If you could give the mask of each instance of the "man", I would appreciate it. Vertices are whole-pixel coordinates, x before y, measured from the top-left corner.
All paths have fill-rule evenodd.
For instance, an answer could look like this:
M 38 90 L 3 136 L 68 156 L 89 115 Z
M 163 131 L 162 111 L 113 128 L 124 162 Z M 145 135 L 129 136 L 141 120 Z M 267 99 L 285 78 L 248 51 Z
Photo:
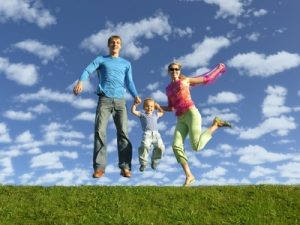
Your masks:
M 94 169 L 93 178 L 99 178 L 103 176 L 105 172 L 107 153 L 106 132 L 109 118 L 112 114 L 117 131 L 117 141 L 118 149 L 119 167 L 121 171 L 120 175 L 130 178 L 131 176 L 132 145 L 128 137 L 127 122 L 127 115 L 126 104 L 124 96 L 126 87 L 134 99 L 135 104 L 142 102 L 137 93 L 132 77 L 132 71 L 130 62 L 119 56 L 122 44 L 120 36 L 114 35 L 108 39 L 109 56 L 100 56 L 87 66 L 83 72 L 73 90 L 74 94 L 77 95 L 83 91 L 83 85 L 82 81 L 87 80 L 92 73 L 97 70 L 98 73 L 99 83 L 97 90 L 99 97 L 96 113 L 95 122 L 94 150 L 93 155 L 93 167 Z

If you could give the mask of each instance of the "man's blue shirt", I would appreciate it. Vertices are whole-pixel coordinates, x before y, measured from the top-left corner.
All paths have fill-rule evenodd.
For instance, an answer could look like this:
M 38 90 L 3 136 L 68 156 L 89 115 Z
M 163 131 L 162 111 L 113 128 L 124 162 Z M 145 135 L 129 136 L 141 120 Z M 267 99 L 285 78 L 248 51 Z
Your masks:
M 132 77 L 132 71 L 130 62 L 121 57 L 103 56 L 99 56 L 91 63 L 87 66 L 80 77 L 80 80 L 87 80 L 92 73 L 98 70 L 99 86 L 98 84 L 97 94 L 103 93 L 105 96 L 115 98 L 124 98 L 125 92 L 126 87 L 130 93 L 134 98 L 138 96 Z

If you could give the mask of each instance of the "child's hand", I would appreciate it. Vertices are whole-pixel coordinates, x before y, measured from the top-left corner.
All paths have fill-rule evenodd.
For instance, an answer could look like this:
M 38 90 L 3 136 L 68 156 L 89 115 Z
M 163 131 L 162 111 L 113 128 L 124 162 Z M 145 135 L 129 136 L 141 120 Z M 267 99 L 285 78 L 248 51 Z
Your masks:
M 155 102 L 154 106 L 156 110 L 160 109 L 160 105 L 159 104 Z

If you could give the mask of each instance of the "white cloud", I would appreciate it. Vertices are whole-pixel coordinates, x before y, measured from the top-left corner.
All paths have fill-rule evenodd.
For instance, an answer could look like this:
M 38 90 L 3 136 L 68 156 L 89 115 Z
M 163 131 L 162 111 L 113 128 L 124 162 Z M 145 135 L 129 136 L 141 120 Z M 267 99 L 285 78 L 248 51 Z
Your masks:
M 10 63 L 8 59 L 0 57 L 0 73 L 4 73 L 5 74 L 7 79 L 14 81 L 19 84 L 22 85 L 27 86 L 31 86 L 37 83 L 38 79 L 38 67 L 32 64 L 14 63 Z
M 1 157 L 0 160 L 0 182 L 1 184 L 10 183 L 10 179 L 14 174 L 14 172 L 12 160 L 10 157 Z M 9 180 L 6 180 L 8 176 Z
M 33 40 L 29 39 L 14 44 L 13 46 L 20 49 L 24 50 L 37 56 L 41 59 L 42 59 L 43 64 L 47 64 L 49 62 L 47 61 L 52 61 L 57 57 L 58 57 L 62 48 L 61 46 L 51 45 L 46 45 L 36 40 Z
M 265 15 L 269 12 L 268 11 L 264 9 L 259 9 L 261 10 L 254 11 L 253 14 L 255 17 L 260 17 Z
M 230 16 L 236 17 L 240 16 L 243 12 L 243 5 L 241 1 L 242 0 L 202 0 L 208 4 L 214 4 L 218 6 L 219 8 L 218 12 L 217 10 L 216 18 L 222 17 L 220 18 L 226 18 Z
M 88 109 L 97 107 L 96 106 L 96 101 L 92 99 L 84 99 L 80 97 L 75 97 L 74 95 L 70 94 L 63 93 L 42 87 L 37 93 L 26 94 L 22 94 L 16 97 L 15 96 L 15 100 L 22 102 L 35 101 L 47 102 L 51 101 L 63 103 L 68 103 L 72 105 L 73 107 L 81 109 L 88 108 Z
M 95 113 L 85 112 L 83 112 L 81 113 L 72 119 L 75 120 L 83 120 L 91 122 L 95 122 Z
M 202 122 L 204 125 L 211 124 L 213 120 L 216 116 L 220 117 L 222 120 L 239 122 L 240 121 L 240 117 L 235 113 L 232 113 L 230 109 L 226 108 L 225 108 L 221 110 L 215 107 L 211 107 L 213 108 L 204 108 L 201 110 L 201 114 L 206 116 L 204 117 L 202 117 Z
M 192 35 L 193 31 L 190 27 L 186 27 L 185 29 L 178 28 L 174 28 L 174 33 L 178 35 L 179 35 L 179 37 L 189 36 L 190 37 Z
M 10 135 L 9 134 L 9 130 L 6 125 L 5 123 L 0 122 L 0 143 L 10 143 L 11 141 Z
M 76 168 L 72 170 L 65 170 L 57 172 L 53 172 L 44 174 L 36 179 L 36 180 L 32 182 L 32 185 L 43 185 L 50 184 L 68 186 L 77 185 L 88 184 L 90 177 L 89 171 L 77 168 Z M 108 178 L 104 177 L 98 182 L 105 183 L 106 183 L 110 181 Z
M 201 156 L 205 157 L 209 157 L 213 156 L 218 155 L 218 152 L 212 149 L 205 149 L 205 150 L 200 152 Z
M 10 20 L 17 21 L 24 20 L 30 23 L 34 23 L 38 25 L 39 27 L 43 28 L 49 25 L 55 24 L 56 23 L 56 19 L 52 14 L 51 16 L 50 12 L 43 7 L 40 1 L 35 0 L 31 1 L 17 0 L 2 0 L 0 6 L 0 22 L 7 22 L 5 21 L 12 19 Z
M 61 161 L 61 159 L 62 157 L 72 159 L 76 159 L 79 157 L 78 156 L 77 152 L 59 151 L 55 152 L 44 153 L 36 156 L 34 156 L 31 160 L 30 168 L 35 168 L 42 167 L 48 169 L 59 169 L 64 168 L 63 164 Z
M 300 66 L 300 55 L 291 53 L 285 51 L 281 51 L 276 54 L 267 56 L 265 54 L 261 54 L 254 52 L 239 54 L 230 59 L 227 64 L 232 67 L 238 69 L 240 73 L 249 76 L 254 76 L 267 77 L 284 71 L 293 68 Z
M 250 41 L 258 41 L 259 37 L 260 37 L 260 33 L 256 32 L 253 32 L 253 33 L 246 35 L 246 38 Z
M 159 86 L 159 82 L 154 82 L 156 83 L 148 84 L 146 87 L 147 89 L 151 91 L 152 91 L 156 90 Z
M 266 90 L 267 95 L 263 102 L 262 107 L 262 111 L 264 116 L 267 117 L 272 117 L 279 116 L 285 113 L 288 113 L 292 111 L 292 109 L 284 105 L 285 103 L 285 99 L 287 94 L 287 90 L 284 87 L 280 86 L 268 86 Z
M 254 178 L 263 177 L 273 174 L 275 174 L 277 171 L 273 169 L 266 168 L 259 166 L 255 166 L 251 172 L 249 176 L 250 178 Z
M 16 143 L 29 143 L 34 141 L 34 140 L 33 136 L 29 130 L 28 130 L 26 131 L 25 131 L 16 137 Z
M 42 130 L 44 133 L 44 144 L 51 144 L 55 145 L 59 144 L 67 146 L 74 145 L 78 145 L 78 141 L 77 143 L 75 139 L 83 139 L 86 137 L 83 133 L 75 131 L 65 130 L 68 129 L 72 129 L 69 127 L 56 123 L 52 122 L 51 124 L 45 125 L 42 126 Z
M 137 126 L 138 122 L 135 120 L 128 120 L 128 132 L 132 132 L 130 131 L 134 128 L 133 127 Z
M 151 98 L 152 98 L 159 103 L 160 102 L 167 102 L 167 97 L 165 93 L 159 90 L 156 91 L 152 93 L 151 94 Z
M 12 120 L 29 121 L 34 119 L 35 117 L 31 114 L 33 113 L 29 112 L 18 111 L 9 110 L 7 111 L 3 114 L 3 116 Z
M 280 116 L 282 117 L 274 117 L 268 118 L 255 128 L 250 128 L 245 130 L 241 130 L 240 133 L 239 137 L 242 139 L 255 139 L 260 138 L 260 137 L 269 133 L 275 132 L 277 135 L 282 136 L 286 136 L 291 130 L 296 129 L 297 125 L 295 122 L 294 118 L 292 117 Z
M 225 168 L 221 167 L 217 167 L 213 169 L 208 172 L 203 174 L 202 176 L 203 178 L 207 178 L 214 179 L 225 175 L 227 171 Z
M 256 165 L 273 162 L 277 162 L 289 159 L 291 158 L 291 156 L 287 154 L 269 152 L 264 148 L 260 146 L 256 145 L 249 145 L 249 146 L 242 148 L 239 149 L 235 154 L 240 155 L 239 162 L 246 164 L 252 165 Z
M 168 21 L 167 16 L 160 14 L 153 17 L 147 18 L 137 22 L 133 23 L 121 23 L 117 24 L 107 23 L 106 25 L 106 29 L 101 30 L 97 33 L 90 36 L 82 41 L 80 46 L 94 53 L 98 53 L 100 51 L 107 51 L 107 40 L 111 34 L 117 34 L 121 36 L 122 40 L 122 54 L 123 54 L 136 60 L 149 51 L 149 47 L 145 46 L 141 46 L 140 42 L 137 40 L 140 38 L 152 39 L 156 36 L 162 36 L 166 38 L 171 32 L 172 29 Z
M 219 36 L 221 37 L 217 37 L 211 38 L 207 37 L 201 42 L 193 44 L 192 49 L 193 47 L 193 52 L 188 54 L 184 56 L 179 57 L 179 58 L 175 60 L 178 61 L 182 64 L 184 68 L 196 68 L 208 65 L 211 58 L 220 51 L 220 49 L 227 47 L 230 45 L 230 40 L 225 37 Z
M 243 99 L 244 99 L 243 95 L 239 94 L 236 94 L 232 92 L 227 91 L 223 91 L 214 96 L 209 95 L 208 98 L 208 104 L 224 104 L 233 103 L 237 103 Z
M 300 179 L 300 175 L 299 170 L 300 172 L 300 163 L 296 162 L 289 162 L 289 163 L 279 166 L 277 166 L 277 168 L 279 172 L 282 177 L 293 178 Z
M 33 107 L 29 107 L 28 110 L 28 111 L 38 113 L 38 114 L 47 113 L 51 112 L 51 111 L 46 105 L 42 104 L 39 104 Z

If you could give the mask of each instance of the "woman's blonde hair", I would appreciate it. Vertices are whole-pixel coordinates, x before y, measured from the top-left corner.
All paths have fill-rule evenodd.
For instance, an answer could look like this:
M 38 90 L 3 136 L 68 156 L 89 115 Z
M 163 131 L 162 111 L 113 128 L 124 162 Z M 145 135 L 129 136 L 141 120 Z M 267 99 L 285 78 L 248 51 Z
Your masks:
M 168 66 L 168 72 L 170 68 L 174 65 L 178 66 L 178 67 L 181 71 L 181 67 L 182 67 L 180 63 L 176 62 L 172 62 L 174 63 L 170 63 Z

